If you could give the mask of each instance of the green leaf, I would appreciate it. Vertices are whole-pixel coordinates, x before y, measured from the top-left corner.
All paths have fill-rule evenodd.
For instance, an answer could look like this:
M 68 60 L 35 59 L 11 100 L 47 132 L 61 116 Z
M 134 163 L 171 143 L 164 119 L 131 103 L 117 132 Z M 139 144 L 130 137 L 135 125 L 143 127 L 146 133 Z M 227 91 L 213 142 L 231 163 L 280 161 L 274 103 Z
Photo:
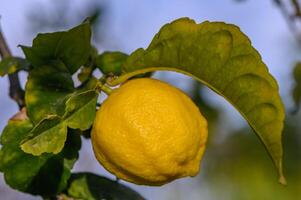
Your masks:
M 182 18 L 164 26 L 156 35 L 147 49 L 138 49 L 130 55 L 123 65 L 123 74 L 119 78 L 107 83 L 113 85 L 119 84 L 132 77 L 138 74 L 159 70 L 167 70 L 179 72 L 190 76 L 201 82 L 223 97 L 232 104 L 249 123 L 264 144 L 272 158 L 278 170 L 280 177 L 280 182 L 285 183 L 282 170 L 282 156 L 283 152 L 281 138 L 285 114 L 284 107 L 279 95 L 277 83 L 268 70 L 257 51 L 253 48 L 249 39 L 241 32 L 239 28 L 233 25 L 220 22 L 205 22 L 198 24 L 187 18 Z
M 96 58 L 96 62 L 95 63 L 98 68 L 105 74 L 109 74 L 120 75 L 122 71 L 122 65 L 128 56 L 128 55 L 121 52 L 104 52 Z
M 300 106 L 301 96 L 301 63 L 297 63 L 295 67 L 294 66 L 293 76 L 295 81 L 295 85 L 293 89 L 292 96 L 293 94 L 293 99 L 295 103 L 296 107 L 296 111 L 298 111 Z
M 3 76 L 7 74 L 11 74 L 17 72 L 15 71 L 24 70 L 29 70 L 30 64 L 28 61 L 22 58 L 16 57 L 8 57 L 1 60 L 0 65 L 0 76 Z
M 26 84 L 25 101 L 27 106 L 28 114 L 33 123 L 36 124 L 49 115 L 55 115 L 62 116 L 65 111 L 65 103 L 68 98 L 74 90 L 73 83 L 71 76 L 68 72 L 60 70 L 63 68 L 56 65 L 45 65 L 38 68 L 32 70 L 29 75 L 28 80 Z
M 80 71 L 81 72 L 77 74 L 79 75 L 77 76 L 80 82 L 82 82 L 82 83 L 89 80 L 90 76 L 91 77 L 94 70 L 94 68 L 92 67 L 82 67 Z
M 1 141 L 2 147 L 0 151 L 0 169 L 4 174 L 5 181 L 10 187 L 24 192 L 46 196 L 50 196 L 59 193 L 66 187 L 67 181 L 71 175 L 70 171 L 78 157 L 78 151 L 81 145 L 80 136 L 71 132 L 68 135 L 68 139 L 62 152 L 56 155 L 50 154 L 44 154 L 40 156 L 35 156 L 25 153 L 20 149 L 19 144 L 23 139 L 27 137 L 33 126 L 29 120 L 10 120 L 4 130 L 1 136 Z
M 66 188 L 69 179 L 71 175 L 71 170 L 73 166 L 77 160 L 79 155 L 78 151 L 80 150 L 81 146 L 81 140 L 80 135 L 75 133 L 74 130 L 68 129 L 67 139 L 62 152 L 54 156 L 52 153 L 52 157 L 49 159 L 47 161 L 40 170 L 38 176 L 35 177 L 31 184 L 30 193 L 37 194 L 44 194 L 47 196 L 52 196 L 61 192 Z M 43 183 L 48 183 L 44 186 Z
M 57 32 L 53 33 L 50 33 L 38 34 L 34 40 L 33 41 L 32 47 L 22 46 L 21 47 L 28 61 L 30 61 L 33 66 L 35 67 L 39 67 L 46 64 L 51 60 L 56 60 L 57 56 L 55 55 L 55 51 L 60 41 L 64 34 L 64 32 Z
M 26 57 L 31 63 L 35 67 L 40 67 L 49 63 L 49 61 L 56 60 L 60 60 L 66 65 L 69 72 L 73 73 L 77 71 L 79 67 L 86 63 L 90 55 L 91 46 L 90 42 L 91 38 L 91 28 L 89 23 L 84 23 L 74 28 L 73 28 L 66 32 L 59 32 L 39 34 L 37 36 L 33 41 L 32 47 L 21 46 L 22 49 Z
M 66 122 L 70 128 L 83 130 L 87 130 L 93 123 L 95 117 L 96 111 L 96 106 L 98 95 L 98 93 L 94 90 L 89 90 L 84 92 L 76 94 L 70 97 L 66 103 L 66 111 L 65 118 Z
M 94 200 L 108 199 L 121 200 L 143 200 L 144 198 L 136 192 L 129 188 L 116 182 L 106 178 L 90 173 L 77 173 L 72 175 L 69 181 L 69 186 L 67 190 L 69 196 L 77 199 Z
M 89 129 L 93 124 L 96 112 L 96 105 L 98 96 L 98 92 L 95 90 L 98 80 L 93 78 L 73 93 L 67 96 L 69 97 L 67 101 L 64 101 L 66 105 L 58 105 L 57 109 L 63 109 L 64 113 L 62 117 L 55 115 L 47 115 L 38 123 L 35 126 L 30 132 L 28 136 L 21 142 L 21 148 L 24 152 L 32 154 L 38 156 L 44 153 L 52 153 L 56 154 L 60 152 L 63 148 L 66 140 L 67 134 L 67 127 L 74 129 L 79 129 L 83 131 Z
M 21 143 L 21 148 L 24 152 L 32 154 L 36 156 L 38 156 L 45 152 L 48 153 L 52 153 L 56 154 L 60 152 L 63 148 L 67 137 L 67 124 L 63 122 L 61 122 L 61 120 L 58 116 L 54 115 L 51 115 L 44 119 L 32 129 L 27 137 Z

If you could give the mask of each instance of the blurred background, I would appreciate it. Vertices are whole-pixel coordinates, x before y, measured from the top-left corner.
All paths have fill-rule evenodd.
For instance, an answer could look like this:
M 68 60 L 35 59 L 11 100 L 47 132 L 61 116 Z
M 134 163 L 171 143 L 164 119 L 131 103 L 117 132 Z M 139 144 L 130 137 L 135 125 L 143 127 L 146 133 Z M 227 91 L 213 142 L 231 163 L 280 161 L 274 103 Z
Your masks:
M 294 82 L 292 77 L 292 71 L 296 62 L 301 60 L 301 45 L 299 37 L 298 11 L 294 5 L 294 1 L 286 1 L 286 8 L 277 0 L 185 0 L 167 0 L 157 1 L 147 0 L 141 1 L 133 0 L 0 0 L 1 28 L 14 55 L 23 56 L 18 44 L 31 45 L 32 40 L 38 32 L 50 32 L 66 29 L 76 25 L 83 21 L 87 17 L 91 15 L 94 23 L 93 42 L 100 52 L 107 50 L 130 53 L 139 47 L 147 47 L 155 33 L 159 30 L 161 26 L 177 18 L 185 16 L 193 19 L 199 23 L 206 20 L 213 21 L 223 21 L 238 25 L 244 33 L 248 35 L 254 46 L 261 54 L 270 71 L 279 82 L 281 95 L 286 106 L 287 114 L 284 137 L 284 167 L 288 185 L 284 187 L 278 184 L 276 171 L 262 144 L 239 114 L 230 104 L 214 93 L 186 76 L 169 72 L 160 72 L 155 74 L 156 78 L 166 81 L 185 91 L 193 98 L 209 121 L 209 141 L 201 171 L 197 177 L 180 179 L 162 187 L 156 187 L 138 186 L 130 183 L 122 182 L 137 191 L 147 199 L 164 200 L 213 200 L 217 199 L 230 200 L 241 199 L 248 200 L 259 199 L 288 200 L 301 198 L 301 141 L 300 112 L 294 115 L 290 113 L 294 108 L 291 93 Z M 95 159 L 91 147 L 90 140 L 83 139 L 83 144 L 80 154 L 80 158 L 74 167 L 74 171 L 90 171 L 114 179 L 114 177 L 103 169 Z M 11 116 L 18 111 L 18 107 L 8 96 L 8 78 L 0 78 L 0 130 L 2 130 Z M 0 179 L 0 200 L 27 200 L 40 198 L 24 194 L 11 189 L 6 185 L 2 173 Z M 21 72 L 20 76 L 23 87 L 26 80 L 26 74 Z

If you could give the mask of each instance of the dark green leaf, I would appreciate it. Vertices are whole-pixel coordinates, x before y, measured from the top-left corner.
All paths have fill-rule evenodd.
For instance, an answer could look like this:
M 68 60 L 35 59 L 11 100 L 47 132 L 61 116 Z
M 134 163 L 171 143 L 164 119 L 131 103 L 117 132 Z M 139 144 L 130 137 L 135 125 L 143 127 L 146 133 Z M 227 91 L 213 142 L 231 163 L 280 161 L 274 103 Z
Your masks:
M 36 124 L 49 115 L 55 115 L 62 116 L 65 111 L 65 103 L 69 96 L 74 91 L 73 82 L 71 76 L 68 72 L 64 72 L 56 66 L 45 66 L 47 65 L 34 69 L 30 72 L 26 86 L 25 100 L 27 105 L 28 115 L 35 125 Z
M 7 74 L 11 74 L 17 71 L 22 70 L 29 70 L 30 64 L 25 59 L 17 57 L 7 57 L 0 61 L 0 76 L 3 76 Z
M 96 58 L 96 66 L 105 74 L 107 74 L 120 75 L 122 71 L 122 67 L 121 66 L 128 56 L 128 55 L 125 54 L 121 52 L 104 52 Z
M 33 41 L 32 47 L 21 46 L 22 49 L 26 57 L 31 63 L 34 67 L 39 67 L 46 64 L 51 60 L 56 60 L 58 59 L 56 55 L 55 54 L 56 49 L 60 41 L 64 34 L 64 32 L 57 32 L 53 33 L 50 33 L 38 34 L 36 38 Z
M 31 62 L 34 67 L 40 67 L 48 64 L 52 60 L 61 60 L 67 67 L 70 73 L 73 73 L 77 71 L 79 67 L 86 63 L 90 54 L 91 46 L 90 42 L 91 36 L 91 31 L 89 23 L 84 23 L 74 28 L 73 28 L 66 32 L 61 32 L 38 34 L 33 42 L 32 47 L 21 46 L 24 53 L 27 59 Z
M 94 200 L 108 199 L 121 200 L 143 200 L 144 198 L 136 192 L 129 188 L 116 182 L 106 178 L 90 173 L 77 173 L 72 175 L 69 181 L 69 186 L 67 191 L 69 196 L 77 199 Z
M 277 83 L 268 70 L 257 51 L 253 48 L 249 39 L 236 26 L 219 22 L 205 22 L 197 25 L 193 20 L 182 18 L 164 26 L 154 38 L 149 47 L 145 50 L 140 48 L 130 55 L 123 65 L 123 75 L 114 81 L 108 83 L 114 85 L 121 83 L 130 78 L 138 74 L 159 70 L 169 70 L 183 73 L 193 77 L 207 86 L 230 102 L 241 114 L 247 121 L 261 139 L 271 156 L 278 170 L 280 177 L 280 182 L 285 183 L 282 170 L 282 156 L 283 152 L 281 138 L 285 113 L 283 104 L 279 95 Z
M 294 69 L 293 74 L 295 82 L 295 85 L 293 89 L 292 96 L 293 94 L 293 99 L 295 103 L 296 107 L 296 111 L 298 111 L 300 106 L 301 96 L 301 63 L 297 63 Z
M 68 139 L 62 152 L 56 155 L 50 154 L 44 154 L 40 156 L 35 156 L 25 153 L 20 149 L 19 144 L 23 139 L 27 137 L 33 125 L 27 120 L 23 121 L 15 120 L 10 120 L 8 124 L 5 128 L 1 136 L 1 141 L 2 147 L 0 151 L 0 169 L 4 174 L 6 183 L 15 189 L 32 194 L 38 194 L 44 196 L 49 196 L 60 192 L 65 188 L 71 173 L 70 171 L 74 163 L 78 157 L 78 151 L 80 148 L 80 136 L 72 133 L 68 134 Z

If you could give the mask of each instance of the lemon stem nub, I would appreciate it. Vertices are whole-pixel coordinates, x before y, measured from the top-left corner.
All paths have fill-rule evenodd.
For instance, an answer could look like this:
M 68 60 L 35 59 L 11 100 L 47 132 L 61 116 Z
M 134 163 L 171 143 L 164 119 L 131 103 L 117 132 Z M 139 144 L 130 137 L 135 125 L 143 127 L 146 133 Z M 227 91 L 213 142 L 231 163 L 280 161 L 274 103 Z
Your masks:
M 99 92 L 103 91 L 104 92 L 108 95 L 110 95 L 111 94 L 113 90 L 109 87 L 100 82 L 99 82 L 97 86 L 97 88 L 99 91 Z
M 108 95 L 110 95 L 111 94 L 113 90 L 110 88 L 104 85 L 101 87 L 101 90 L 107 94 Z

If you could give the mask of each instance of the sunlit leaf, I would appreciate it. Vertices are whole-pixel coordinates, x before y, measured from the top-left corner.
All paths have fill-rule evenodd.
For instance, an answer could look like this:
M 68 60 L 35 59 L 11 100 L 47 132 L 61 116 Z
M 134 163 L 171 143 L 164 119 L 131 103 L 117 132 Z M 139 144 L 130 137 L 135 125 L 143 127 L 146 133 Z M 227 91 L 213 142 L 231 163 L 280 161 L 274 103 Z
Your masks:
M 72 175 L 69 182 L 69 187 L 67 191 L 69 196 L 77 199 L 94 200 L 108 199 L 121 200 L 143 200 L 144 198 L 136 192 L 129 188 L 123 185 L 109 179 L 90 173 L 77 173 Z
M 32 154 L 37 156 L 42 154 L 43 153 L 52 153 L 56 154 L 60 152 L 63 148 L 67 137 L 67 125 L 66 123 L 61 121 L 61 120 L 58 116 L 54 115 L 50 115 L 50 116 L 44 119 L 33 128 L 23 142 L 21 142 L 21 148 L 24 152 Z
M 253 48 L 249 39 L 241 32 L 239 28 L 233 25 L 220 22 L 206 22 L 198 24 L 187 18 L 182 18 L 164 26 L 155 37 L 147 49 L 138 49 L 130 55 L 122 67 L 123 73 L 118 79 L 107 82 L 112 85 L 116 85 L 138 74 L 159 70 L 169 70 L 183 73 L 192 77 L 201 82 L 223 97 L 233 105 L 247 121 L 261 139 L 271 156 L 278 170 L 280 177 L 280 182 L 285 183 L 282 170 L 282 155 L 283 153 L 281 139 L 284 117 L 284 107 L 279 95 L 277 83 L 268 70 L 257 51 Z

